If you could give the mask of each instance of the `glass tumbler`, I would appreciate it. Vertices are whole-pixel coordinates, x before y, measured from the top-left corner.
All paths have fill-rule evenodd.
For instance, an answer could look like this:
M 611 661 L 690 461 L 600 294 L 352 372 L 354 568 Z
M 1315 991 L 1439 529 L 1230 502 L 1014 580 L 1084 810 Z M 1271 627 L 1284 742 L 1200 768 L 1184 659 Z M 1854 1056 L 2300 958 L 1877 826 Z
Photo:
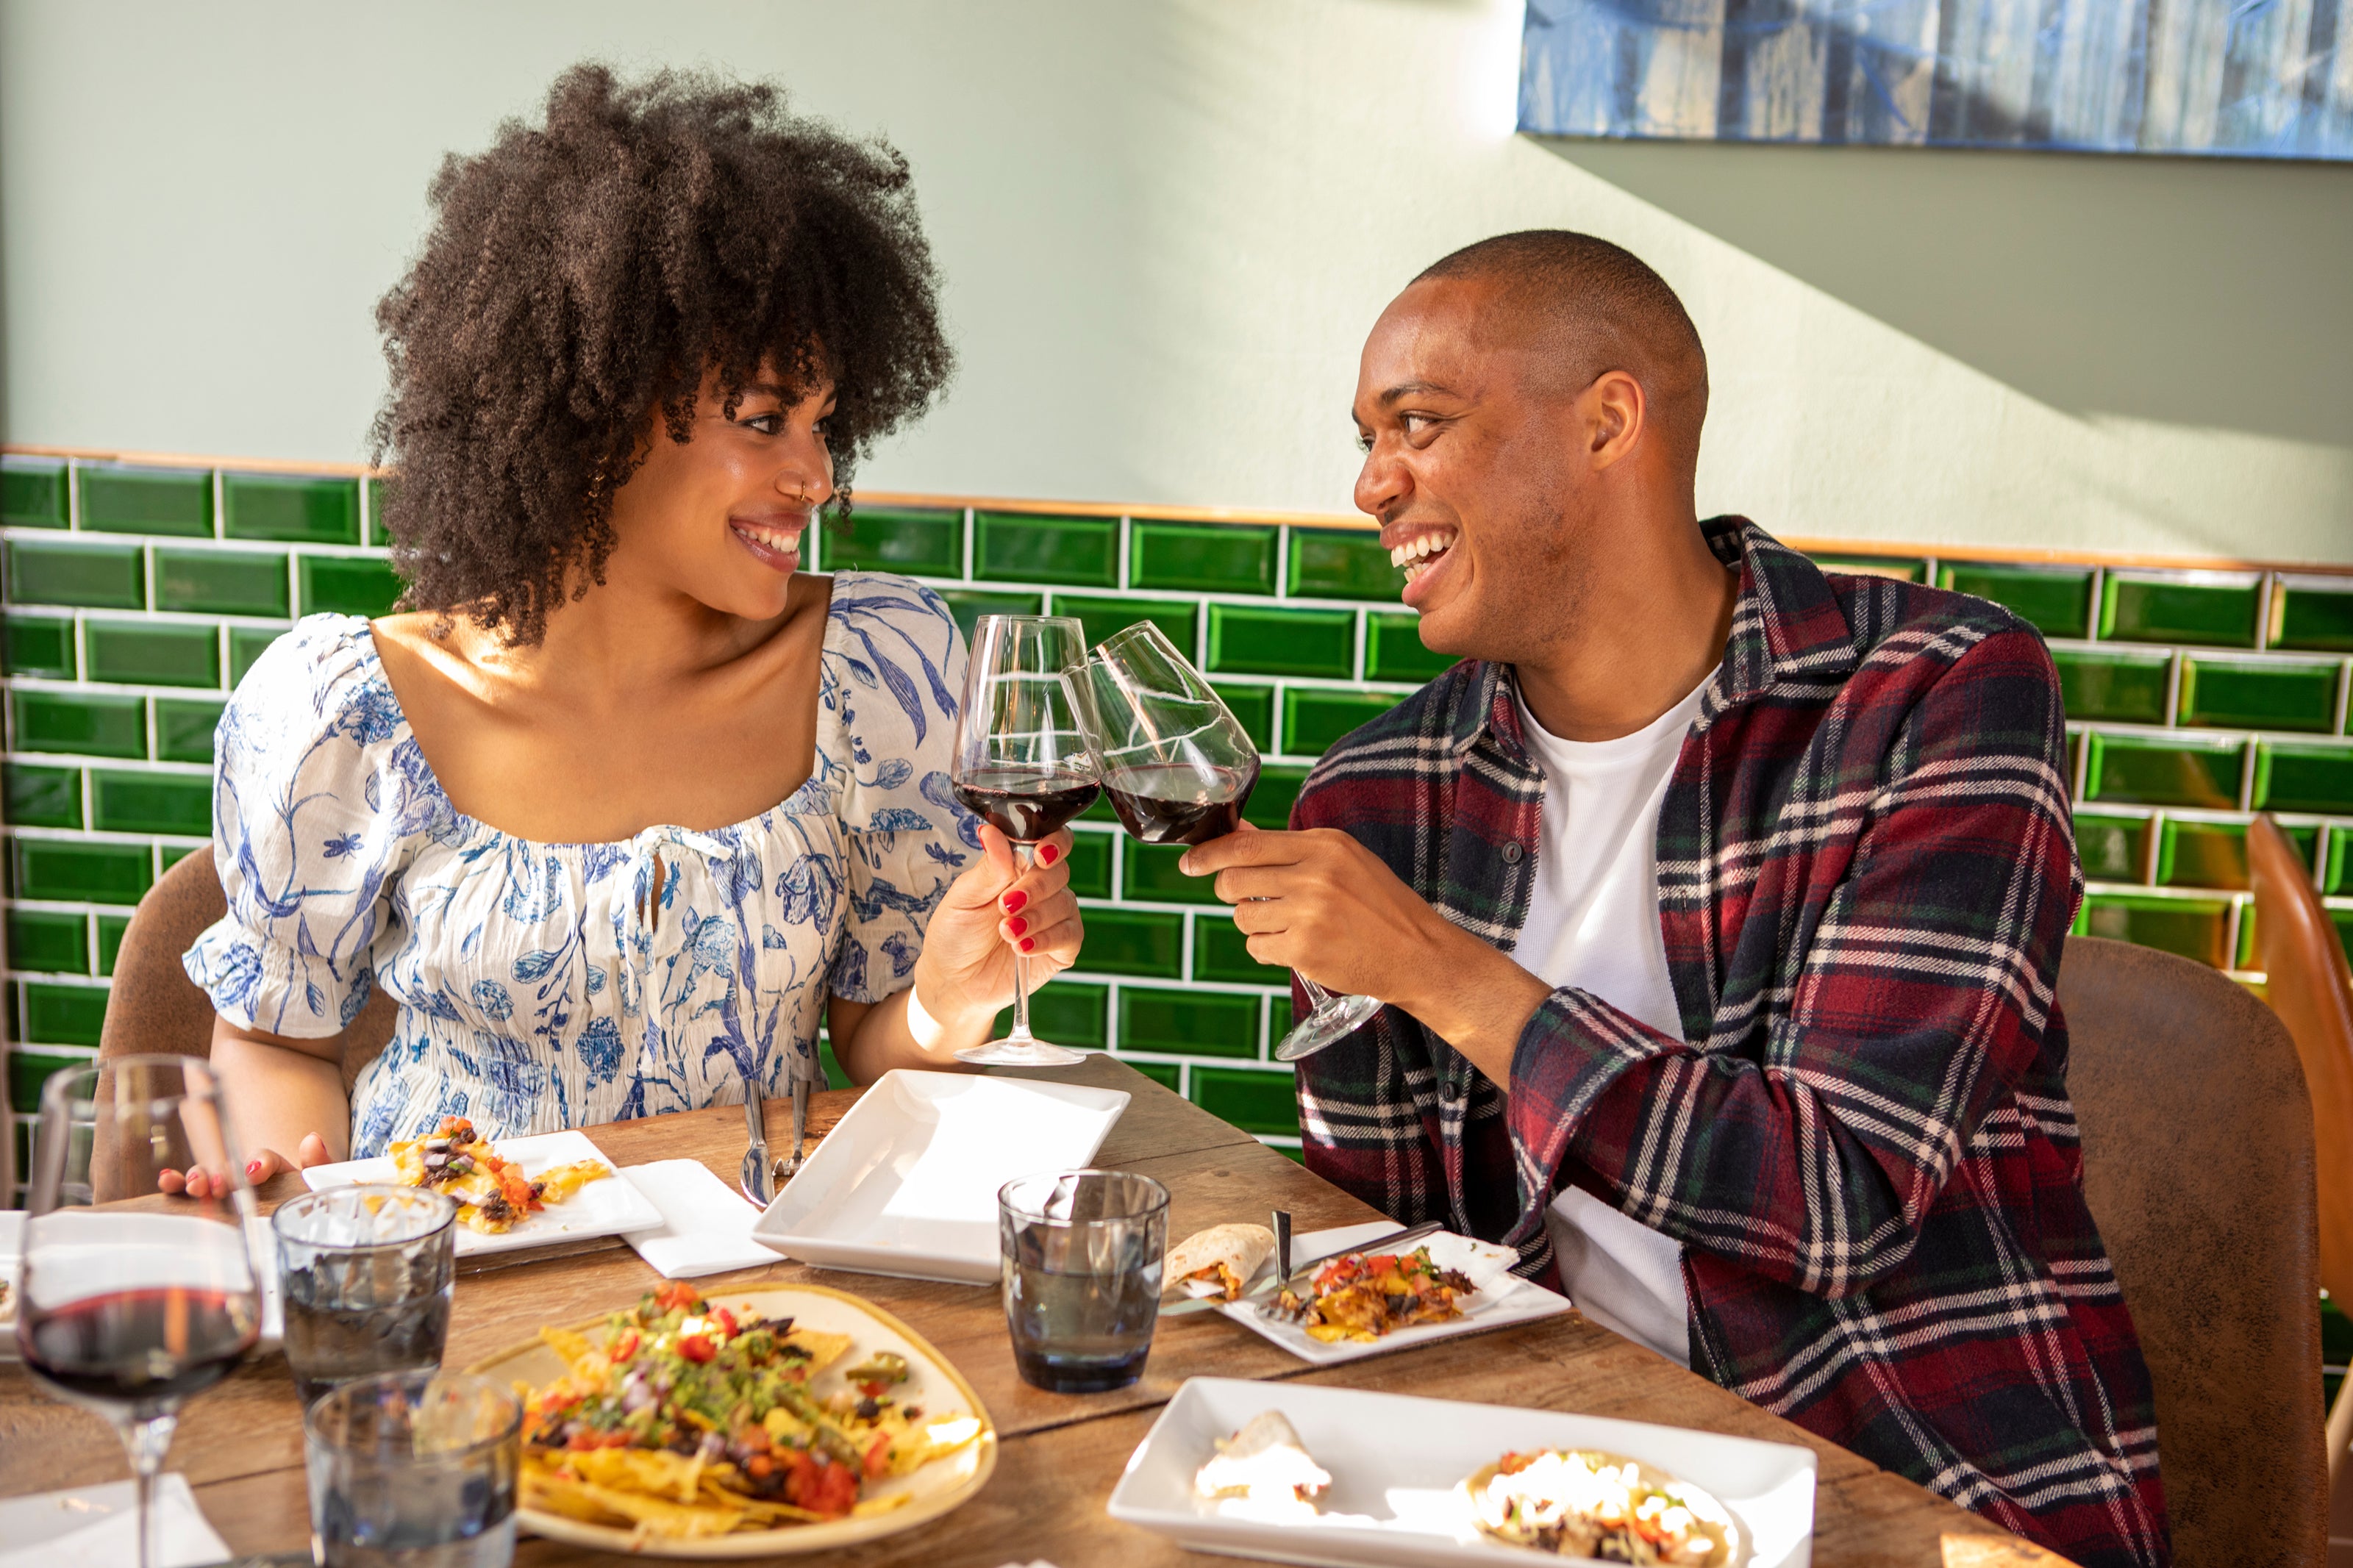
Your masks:
M 315 1561 L 326 1568 L 506 1568 L 513 1557 L 522 1407 L 513 1391 L 491 1379 L 469 1375 L 393 1373 L 346 1383 L 312 1403 L 305 1415 L 305 1447 Z
M 446 1194 L 411 1187 L 359 1184 L 304 1194 L 280 1205 L 271 1217 L 282 1284 L 285 1350 L 304 1405 L 345 1381 L 386 1372 L 433 1372 L 442 1359 L 453 1292 L 457 1203 Z
M 1090 1170 L 1025 1177 L 1008 1184 L 998 1193 L 1003 1299 L 1018 1369 L 1027 1383 L 1057 1393 L 1091 1393 L 1124 1387 L 1138 1380 L 1150 1350 L 1161 1294 L 1169 1193 L 1146 1175 Z

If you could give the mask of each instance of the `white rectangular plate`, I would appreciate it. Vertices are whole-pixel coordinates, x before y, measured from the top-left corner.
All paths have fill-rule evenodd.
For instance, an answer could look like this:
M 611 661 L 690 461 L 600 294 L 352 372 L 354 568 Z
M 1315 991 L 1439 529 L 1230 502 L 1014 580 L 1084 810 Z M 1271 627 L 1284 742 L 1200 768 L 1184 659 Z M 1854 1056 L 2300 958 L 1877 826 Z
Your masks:
M 616 1168 L 615 1175 L 587 1184 L 570 1198 L 526 1217 L 501 1235 L 482 1235 L 460 1224 L 457 1230 L 456 1252 L 459 1258 L 535 1248 L 565 1242 L 619 1235 L 662 1226 L 661 1214 Z M 535 1176 L 556 1166 L 590 1159 L 615 1165 L 584 1133 L 575 1131 L 493 1141 L 501 1155 L 516 1163 L 527 1176 Z M 397 1168 L 390 1156 L 311 1167 L 301 1173 L 311 1190 L 353 1184 L 398 1184 Z
M 272 1349 L 282 1341 L 283 1326 L 282 1291 L 276 1264 L 274 1240 L 266 1217 L 256 1216 L 248 1222 L 248 1249 L 262 1297 L 262 1317 L 257 1350 Z M 0 1282 L 7 1286 L 5 1300 L 0 1300 L 0 1363 L 19 1360 L 15 1321 L 19 1293 L 17 1286 L 24 1215 L 21 1211 L 0 1211 Z
M 1296 1384 L 1194 1377 L 1184 1384 L 1132 1457 L 1107 1506 L 1111 1517 L 1168 1536 L 1193 1550 L 1303 1563 L 1403 1565 L 1408 1568 L 1565 1561 L 1479 1538 L 1458 1484 L 1506 1452 L 1560 1447 L 1599 1449 L 1641 1459 L 1712 1493 L 1736 1516 L 1745 1540 L 1735 1568 L 1810 1568 L 1817 1458 L 1809 1448 L 1641 1423 Z M 1268 1408 L 1280 1410 L 1297 1429 L 1308 1451 L 1335 1479 L 1316 1518 L 1284 1521 L 1219 1516 L 1195 1503 L 1193 1479 L 1220 1440 Z
M 1315 1364 L 1333 1364 L 1400 1351 L 1433 1341 L 1504 1328 L 1567 1312 L 1571 1305 L 1565 1298 L 1531 1282 L 1514 1279 L 1506 1271 L 1517 1255 L 1513 1249 L 1441 1232 L 1414 1245 L 1430 1247 L 1434 1263 L 1467 1273 L 1481 1289 L 1463 1302 L 1464 1317 L 1454 1321 L 1396 1330 L 1373 1342 L 1320 1342 L 1297 1325 L 1269 1321 L 1259 1312 L 1268 1297 L 1226 1303 L 1214 1309 L 1303 1360 Z M 1314 1233 L 1296 1238 L 1294 1257 L 1311 1257 L 1369 1242 L 1366 1250 L 1378 1250 L 1377 1236 L 1396 1226 L 1383 1223 Z
M 754 1226 L 754 1238 L 804 1263 L 852 1271 L 990 1285 L 1000 1278 L 996 1193 L 1008 1181 L 1031 1173 L 1082 1168 L 1091 1161 L 1130 1100 L 1128 1093 L 1038 1080 L 902 1069 L 888 1072 L 853 1106 Z

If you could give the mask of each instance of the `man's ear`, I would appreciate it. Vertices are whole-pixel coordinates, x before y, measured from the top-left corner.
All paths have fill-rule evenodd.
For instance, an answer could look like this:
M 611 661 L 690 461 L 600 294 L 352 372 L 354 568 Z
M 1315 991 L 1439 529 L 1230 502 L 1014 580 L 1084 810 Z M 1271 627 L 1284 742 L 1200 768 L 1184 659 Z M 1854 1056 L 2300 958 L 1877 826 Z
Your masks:
M 1641 384 L 1629 372 L 1609 371 L 1598 377 L 1577 399 L 1591 462 L 1597 471 L 1615 465 L 1636 448 L 1646 431 L 1647 402 Z

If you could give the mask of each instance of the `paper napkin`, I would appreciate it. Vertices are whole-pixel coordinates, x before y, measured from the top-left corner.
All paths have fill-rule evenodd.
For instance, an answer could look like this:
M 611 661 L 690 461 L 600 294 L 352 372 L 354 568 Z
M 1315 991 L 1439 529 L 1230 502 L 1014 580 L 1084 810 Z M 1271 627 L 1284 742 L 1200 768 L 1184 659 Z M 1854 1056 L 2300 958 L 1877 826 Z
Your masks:
M 7 1500 L 0 1504 L 0 1540 L 10 1543 L 0 1552 L 0 1568 L 117 1568 L 138 1561 L 134 1486 L 127 1480 Z M 231 1555 L 226 1544 L 205 1519 L 184 1474 L 172 1471 L 162 1476 L 154 1491 L 161 1544 L 157 1568 L 192 1568 L 222 1563 Z
M 750 1232 L 760 1213 L 698 1161 L 681 1159 L 627 1167 L 620 1173 L 662 1214 L 664 1224 L 658 1228 L 630 1233 L 624 1239 L 666 1279 L 687 1279 L 776 1263 L 782 1256 L 752 1238 Z

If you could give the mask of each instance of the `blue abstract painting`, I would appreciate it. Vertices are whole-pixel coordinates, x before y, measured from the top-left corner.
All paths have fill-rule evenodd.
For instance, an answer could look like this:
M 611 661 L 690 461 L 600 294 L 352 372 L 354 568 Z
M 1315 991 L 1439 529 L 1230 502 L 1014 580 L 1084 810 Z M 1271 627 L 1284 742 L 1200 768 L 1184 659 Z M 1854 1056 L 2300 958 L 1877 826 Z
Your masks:
M 2012 148 L 2305 159 L 2353 159 L 2353 0 L 1527 0 L 1518 120 L 1523 132 L 1590 137 Z

